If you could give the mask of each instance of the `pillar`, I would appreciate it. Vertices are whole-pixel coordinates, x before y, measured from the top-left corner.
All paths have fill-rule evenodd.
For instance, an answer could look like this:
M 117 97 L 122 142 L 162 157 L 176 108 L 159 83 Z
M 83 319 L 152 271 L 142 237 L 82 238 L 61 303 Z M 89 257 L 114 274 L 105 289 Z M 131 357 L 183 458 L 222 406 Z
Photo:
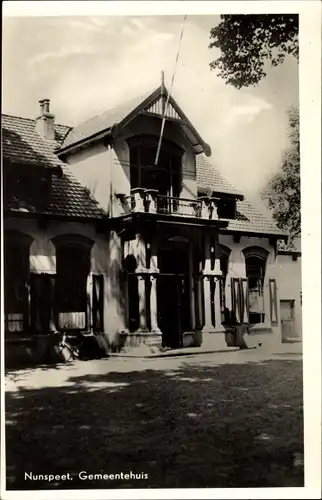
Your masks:
M 151 332 L 154 333 L 161 334 L 161 331 L 158 325 L 158 320 L 157 299 L 157 276 L 153 275 L 152 274 L 150 278 L 151 282 L 150 295 L 150 308 L 151 328 Z
M 204 268 L 202 272 L 204 281 L 204 309 L 205 315 L 204 320 L 204 325 L 202 331 L 203 333 L 207 333 L 214 332 L 214 326 L 212 321 L 211 300 L 211 280 L 214 279 L 214 271 L 211 270 L 211 255 L 210 240 L 208 232 L 205 238 L 204 246 L 205 258 L 205 264 Z
M 214 304 L 215 324 L 215 331 L 218 332 L 223 331 L 223 328 L 221 322 L 221 313 L 220 292 L 220 280 L 217 276 L 215 279 L 215 283 Z
M 151 244 L 151 255 L 149 272 L 150 274 L 150 304 L 149 302 L 150 310 L 151 332 L 158 334 L 162 334 L 158 324 L 157 296 L 157 278 L 159 271 L 158 264 L 157 249 L 157 245 L 155 241 Z
M 141 233 L 136 234 L 135 249 L 135 255 L 137 262 L 137 267 L 136 272 L 138 275 L 138 283 L 139 305 L 139 328 L 137 333 L 145 333 L 148 331 L 147 324 L 147 297 L 146 291 L 147 287 L 146 281 L 147 277 L 146 258 L 146 243 Z
M 144 333 L 148 332 L 147 323 L 147 319 L 146 296 L 146 276 L 141 274 L 142 275 L 138 275 L 138 283 L 139 305 L 139 328 L 137 332 L 140 333 Z

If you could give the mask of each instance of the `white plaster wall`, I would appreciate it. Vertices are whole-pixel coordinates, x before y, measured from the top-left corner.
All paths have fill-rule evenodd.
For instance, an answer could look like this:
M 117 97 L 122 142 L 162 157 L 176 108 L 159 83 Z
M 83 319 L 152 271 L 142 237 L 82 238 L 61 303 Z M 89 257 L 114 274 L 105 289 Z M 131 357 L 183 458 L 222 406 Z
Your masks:
M 233 241 L 233 236 L 220 234 L 219 237 L 219 244 L 224 245 L 232 250 L 230 254 L 228 272 L 226 283 L 226 299 L 227 307 L 231 310 L 231 289 L 230 278 L 234 277 L 239 278 L 245 278 L 246 274 L 245 259 L 242 250 L 250 246 L 257 246 L 263 248 L 269 252 L 266 265 L 266 270 L 264 284 L 264 298 L 265 320 L 264 327 L 272 327 L 276 335 L 280 337 L 280 322 L 279 299 L 279 282 L 278 269 L 274 249 L 269 242 L 268 238 L 249 237 L 243 236 L 238 244 Z M 278 324 L 276 327 L 271 325 L 270 311 L 269 278 L 276 279 L 277 289 Z
M 187 148 L 183 156 L 182 179 L 182 190 L 180 196 L 182 198 L 193 199 L 197 197 L 196 167 L 196 155 L 191 147 L 187 147 Z
M 279 254 L 277 260 L 277 272 L 279 284 L 279 300 L 295 300 L 295 308 L 294 312 L 295 316 L 295 336 L 302 338 L 302 318 L 301 295 L 301 290 L 302 286 L 301 281 L 301 259 L 299 256 L 296 261 L 293 261 L 291 255 L 283 255 Z
M 121 276 L 122 250 L 120 238 L 115 234 L 98 234 L 92 224 L 69 222 L 52 222 L 47 230 L 40 229 L 36 221 L 32 220 L 15 220 L 4 220 L 4 230 L 14 230 L 31 236 L 34 240 L 31 246 L 30 257 L 30 271 L 38 273 L 43 272 L 56 274 L 56 267 L 55 248 L 51 241 L 53 237 L 66 234 L 76 234 L 91 238 L 94 242 L 91 253 L 91 274 L 102 274 L 104 277 L 104 329 L 108 336 L 109 340 L 113 340 L 119 331 L 123 329 L 124 319 L 122 304 L 122 299 Z
M 111 152 L 111 179 L 112 211 L 111 216 L 116 217 L 124 213 L 124 209 L 121 200 L 115 196 L 118 194 L 129 196 L 131 188 L 130 181 L 130 151 L 127 143 L 124 137 L 118 137 L 114 142 Z
M 110 150 L 101 143 L 89 147 L 83 150 L 71 154 L 67 156 L 66 161 L 70 166 L 75 177 L 79 180 L 81 184 L 89 189 L 91 193 L 98 202 L 100 207 L 108 211 L 110 202 L 110 185 L 111 181 L 110 176 Z

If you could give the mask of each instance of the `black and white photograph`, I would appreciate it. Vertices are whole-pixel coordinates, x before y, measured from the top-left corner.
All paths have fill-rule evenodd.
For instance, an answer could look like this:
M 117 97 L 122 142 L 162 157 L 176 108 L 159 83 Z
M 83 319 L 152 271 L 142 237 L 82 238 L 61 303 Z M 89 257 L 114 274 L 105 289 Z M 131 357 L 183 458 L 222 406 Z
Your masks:
M 34 5 L 27 14 L 4 14 L 2 36 L 2 327 L 2 498 L 36 498 L 36 493 L 62 499 L 76 491 L 82 499 L 102 490 L 129 498 L 143 498 L 138 492 L 170 490 L 170 499 L 183 489 L 189 498 L 203 498 L 202 490 L 219 494 L 226 489 L 258 499 L 256 489 L 276 489 L 277 498 L 319 498 L 319 479 L 311 483 L 310 497 L 305 491 L 312 474 L 304 465 L 310 450 L 305 439 L 305 426 L 319 422 L 317 383 L 320 339 L 320 281 L 319 243 L 306 221 L 316 216 L 315 231 L 320 231 L 318 190 L 321 159 L 308 161 L 306 152 L 321 153 L 321 146 L 306 146 L 307 134 L 313 139 L 321 124 L 304 127 L 303 81 L 308 81 L 312 65 L 301 46 L 305 22 L 297 4 L 306 4 L 312 19 L 321 17 L 319 2 L 307 1 L 269 9 L 270 2 L 255 2 L 243 12 L 243 2 L 199 2 L 217 6 L 213 13 L 189 9 L 189 2 L 164 2 L 181 6 L 155 13 L 142 5 L 149 2 L 99 2 L 93 13 L 78 8 L 93 2 L 54 2 L 60 14 L 45 14 L 45 2 L 20 2 Z M 316 367 L 309 398 L 304 396 L 304 370 L 310 369 L 310 361 L 303 363 L 306 341 Z M 311 183 L 311 209 L 304 211 L 304 166 Z M 311 297 L 301 256 L 314 248 L 316 253 L 309 256 Z M 314 40 L 314 22 L 307 52 L 320 49 L 320 31 Z M 305 304 L 313 327 L 310 331 L 303 321 Z M 305 414 L 307 398 L 317 403 Z M 315 445 L 320 446 L 320 427 L 316 428 Z M 71 12 L 64 12 L 64 4 L 75 4 Z M 116 4 L 116 11 L 108 12 L 108 4 Z M 313 465 L 319 471 L 319 456 Z

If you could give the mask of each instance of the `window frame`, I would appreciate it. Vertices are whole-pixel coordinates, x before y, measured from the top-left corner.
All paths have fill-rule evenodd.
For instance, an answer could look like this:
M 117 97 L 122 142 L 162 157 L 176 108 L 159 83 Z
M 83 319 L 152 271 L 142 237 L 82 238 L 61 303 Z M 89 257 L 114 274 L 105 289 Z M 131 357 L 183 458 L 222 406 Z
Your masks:
M 249 324 L 252 325 L 261 324 L 265 323 L 266 312 L 265 309 L 265 303 L 264 290 L 267 262 L 269 253 L 265 248 L 254 246 L 250 246 L 252 247 L 247 247 L 242 250 L 245 260 L 245 270 L 248 286 L 248 312 Z M 255 312 L 251 310 L 251 294 L 255 293 L 258 287 L 258 298 L 260 298 L 262 303 L 262 308 L 261 312 Z M 256 260 L 260 264 L 258 267 L 259 271 L 258 276 L 249 274 L 248 271 L 247 261 L 250 259 Z M 257 280 L 257 286 L 251 286 L 251 280 Z

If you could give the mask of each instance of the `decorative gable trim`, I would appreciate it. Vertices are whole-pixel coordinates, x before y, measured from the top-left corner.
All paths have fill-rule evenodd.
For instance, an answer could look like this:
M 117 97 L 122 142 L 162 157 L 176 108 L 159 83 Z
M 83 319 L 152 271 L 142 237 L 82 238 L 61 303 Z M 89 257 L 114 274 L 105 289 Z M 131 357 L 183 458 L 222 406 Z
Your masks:
M 151 104 L 147 106 L 143 109 L 143 113 L 151 114 L 156 115 L 163 117 L 165 109 L 166 103 L 166 97 L 161 95 L 158 99 L 157 99 Z M 178 112 L 176 110 L 172 103 L 169 102 L 167 107 L 167 111 L 165 115 L 167 119 L 183 120 L 182 119 L 182 118 Z

